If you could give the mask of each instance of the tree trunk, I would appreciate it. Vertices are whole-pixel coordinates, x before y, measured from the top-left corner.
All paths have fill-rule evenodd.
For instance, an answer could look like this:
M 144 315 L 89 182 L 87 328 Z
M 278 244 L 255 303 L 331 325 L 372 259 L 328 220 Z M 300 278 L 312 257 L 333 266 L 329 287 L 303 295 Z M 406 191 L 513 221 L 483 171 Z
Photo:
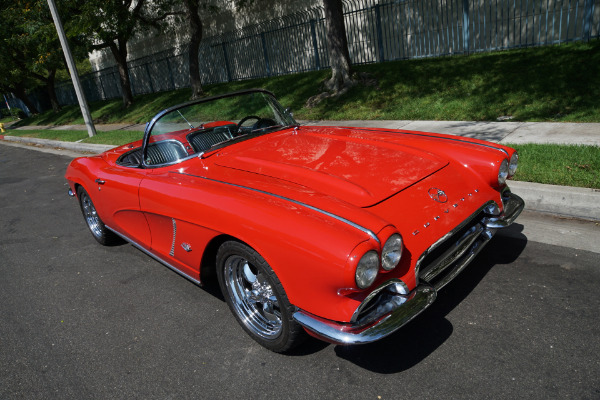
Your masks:
M 12 93 L 24 103 L 32 114 L 38 114 L 39 112 L 35 106 L 29 99 L 25 92 L 25 90 L 24 86 L 20 83 L 14 85 L 11 89 Z
M 123 39 L 118 39 L 118 45 L 113 42 L 109 45 L 118 67 L 121 87 L 123 104 L 126 109 L 133 103 L 133 96 L 131 88 L 131 84 L 128 71 L 127 58 L 127 41 Z
M 55 79 L 56 69 L 52 69 L 54 70 L 49 71 L 46 82 L 47 92 L 54 112 L 58 112 L 62 109 L 56 96 L 55 83 Z
M 198 0 L 185 0 L 185 4 L 187 9 L 190 27 L 190 39 L 188 52 L 189 58 L 189 77 L 192 90 L 191 100 L 202 97 L 204 94 L 200 77 L 199 62 L 199 48 L 202 37 L 202 31 L 203 27 L 198 12 Z
M 351 77 L 351 64 L 348 47 L 344 21 L 342 0 L 323 0 L 327 32 L 326 36 L 332 73 L 331 77 L 325 84 L 328 90 L 338 92 L 353 83 Z

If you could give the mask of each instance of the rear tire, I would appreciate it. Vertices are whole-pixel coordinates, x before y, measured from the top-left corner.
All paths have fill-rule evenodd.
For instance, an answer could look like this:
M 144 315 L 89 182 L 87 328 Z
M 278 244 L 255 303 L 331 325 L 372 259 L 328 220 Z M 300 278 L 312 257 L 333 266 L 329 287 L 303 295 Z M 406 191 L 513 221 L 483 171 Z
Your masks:
M 121 238 L 107 228 L 97 213 L 96 209 L 89 195 L 83 187 L 79 187 L 77 190 L 77 196 L 79 200 L 81 210 L 85 221 L 94 238 L 101 244 L 107 246 L 118 244 L 122 242 Z
M 264 347 L 275 352 L 284 352 L 298 345 L 304 340 L 306 335 L 303 329 L 292 317 L 296 307 L 291 305 L 281 283 L 271 268 L 261 255 L 245 244 L 235 241 L 229 241 L 222 244 L 217 253 L 217 273 L 220 287 L 229 307 L 240 325 L 253 339 Z

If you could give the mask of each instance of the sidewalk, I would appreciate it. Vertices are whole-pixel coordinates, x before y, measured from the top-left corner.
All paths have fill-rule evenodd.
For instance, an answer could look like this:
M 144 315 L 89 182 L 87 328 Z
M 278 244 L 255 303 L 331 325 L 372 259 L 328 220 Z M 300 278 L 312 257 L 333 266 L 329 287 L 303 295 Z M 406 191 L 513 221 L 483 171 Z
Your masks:
M 522 144 L 527 143 L 575 144 L 600 146 L 600 123 L 564 123 L 500 122 L 440 121 L 357 121 L 298 121 L 304 126 L 344 126 L 398 129 L 443 133 L 477 138 L 493 142 Z M 600 221 L 600 190 L 539 184 L 528 182 L 511 181 L 509 186 L 526 201 L 526 209 L 573 218 Z M 10 128 L 1 138 L 6 141 L 31 144 L 80 152 L 100 153 L 115 146 L 107 145 L 67 142 L 10 136 Z M 96 125 L 96 131 L 117 130 L 130 130 L 143 131 L 146 124 L 111 124 L 109 125 Z M 48 126 L 20 127 L 19 130 L 40 129 L 86 130 L 85 125 L 69 125 L 67 126 Z
M 364 121 L 359 120 L 355 121 L 298 121 L 305 125 L 314 126 L 345 126 L 399 129 L 450 134 L 486 140 L 491 142 L 520 144 L 527 143 L 575 144 L 600 146 L 600 123 L 589 123 L 507 122 L 448 121 L 414 121 L 372 120 Z
M 571 123 L 549 122 L 509 122 L 445 121 L 416 121 L 394 120 L 359 120 L 337 121 L 306 121 L 300 120 L 301 125 L 314 126 L 333 126 L 364 127 L 411 130 L 458 135 L 468 137 L 476 138 L 493 142 L 521 144 L 526 143 L 576 144 L 600 146 L 600 123 Z M 146 124 L 108 124 L 95 126 L 97 131 L 119 130 L 144 131 Z M 63 126 L 27 126 L 15 128 L 19 130 L 41 129 L 86 130 L 86 125 L 65 125 Z M 10 135 L 10 126 L 5 134 Z

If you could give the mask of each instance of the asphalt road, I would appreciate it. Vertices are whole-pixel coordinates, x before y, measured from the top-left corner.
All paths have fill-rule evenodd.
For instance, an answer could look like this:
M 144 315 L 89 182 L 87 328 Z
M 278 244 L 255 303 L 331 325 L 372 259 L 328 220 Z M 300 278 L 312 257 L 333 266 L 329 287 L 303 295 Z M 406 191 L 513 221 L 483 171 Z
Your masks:
M 278 355 L 263 349 L 243 333 L 215 288 L 200 289 L 129 245 L 103 247 L 97 244 L 85 226 L 77 202 L 69 197 L 63 176 L 69 157 L 0 145 L 0 399 L 118 399 L 131 398 L 158 399 L 183 398 L 302 399 L 306 398 L 375 399 L 426 398 L 600 398 L 600 254 L 529 241 L 522 226 L 516 223 L 507 234 L 497 236 L 469 267 L 440 293 L 435 305 L 403 329 L 376 344 L 344 348 L 311 340 L 291 355 Z

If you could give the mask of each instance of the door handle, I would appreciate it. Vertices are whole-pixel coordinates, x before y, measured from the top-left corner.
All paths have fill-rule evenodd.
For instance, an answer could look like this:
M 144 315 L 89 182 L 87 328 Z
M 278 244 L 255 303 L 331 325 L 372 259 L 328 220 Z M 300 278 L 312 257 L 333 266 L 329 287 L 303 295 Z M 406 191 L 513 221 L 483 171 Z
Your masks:
M 103 185 L 107 182 L 104 180 L 100 179 L 96 179 L 95 182 L 100 185 Z

